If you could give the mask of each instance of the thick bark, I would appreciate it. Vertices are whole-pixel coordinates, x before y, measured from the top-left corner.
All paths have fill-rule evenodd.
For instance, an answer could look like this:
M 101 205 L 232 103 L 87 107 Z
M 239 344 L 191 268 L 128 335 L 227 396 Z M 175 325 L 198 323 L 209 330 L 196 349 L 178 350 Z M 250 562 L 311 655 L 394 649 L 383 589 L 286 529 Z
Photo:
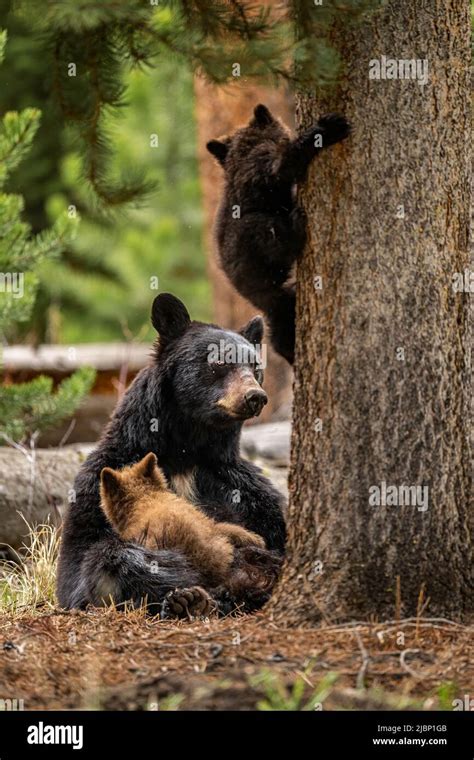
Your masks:
M 320 113 L 340 109 L 354 124 L 354 137 L 322 154 L 314 163 L 302 199 L 308 215 L 310 239 L 298 272 L 297 347 L 287 563 L 269 610 L 296 623 L 415 614 L 426 607 L 430 614 L 463 617 L 474 611 L 472 576 L 472 472 L 470 450 L 469 292 L 453 292 L 452 275 L 469 267 L 469 3 L 458 0 L 394 0 L 355 29 L 336 30 L 334 39 L 347 61 L 347 76 L 337 92 L 300 97 L 297 112 L 300 129 L 310 126 Z M 397 59 L 428 58 L 429 80 L 425 87 L 411 80 L 369 80 L 369 61 L 385 55 Z M 389 486 L 428 486 L 428 505 L 370 506 L 370 489 L 384 482 Z
M 249 82 L 221 87 L 211 85 L 202 78 L 195 78 L 196 100 L 196 115 L 198 131 L 198 152 L 204 211 L 204 242 L 208 255 L 208 271 L 213 293 L 214 318 L 219 325 L 233 329 L 238 329 L 257 313 L 257 309 L 237 293 L 219 266 L 213 232 L 214 218 L 222 194 L 223 176 L 222 170 L 206 149 L 206 143 L 211 139 L 230 133 L 248 121 L 256 104 L 263 102 L 290 127 L 294 127 L 294 115 L 293 100 L 285 89 L 274 90 Z M 265 422 L 277 412 L 282 418 L 290 414 L 292 373 L 286 361 L 275 353 L 267 340 L 268 358 L 268 368 L 265 379 L 265 388 L 269 397 L 269 402 L 258 419 Z

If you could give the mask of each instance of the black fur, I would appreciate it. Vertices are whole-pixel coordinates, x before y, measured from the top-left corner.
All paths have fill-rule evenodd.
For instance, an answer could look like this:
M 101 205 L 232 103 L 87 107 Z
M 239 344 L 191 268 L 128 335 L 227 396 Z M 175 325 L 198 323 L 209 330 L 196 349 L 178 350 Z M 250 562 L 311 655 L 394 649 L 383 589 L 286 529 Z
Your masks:
M 253 353 L 254 347 L 244 337 L 261 339 L 262 320 L 252 320 L 240 334 L 225 331 L 216 326 L 191 321 L 183 304 L 172 296 L 163 293 L 153 303 L 152 322 L 160 333 L 152 364 L 140 372 L 120 402 L 97 447 L 85 461 L 75 481 L 75 501 L 70 507 L 64 525 L 59 566 L 57 591 L 60 604 L 67 608 L 98 604 L 110 591 L 115 602 L 119 604 L 130 600 L 137 604 L 145 597 L 151 605 L 160 605 L 168 592 L 176 588 L 203 585 L 203 579 L 179 552 L 166 550 L 148 551 L 141 546 L 122 542 L 109 526 L 99 504 L 99 477 L 103 467 L 120 468 L 138 461 L 150 451 L 154 451 L 171 487 L 173 476 L 194 471 L 195 503 L 214 519 L 238 523 L 263 536 L 269 552 L 262 552 L 269 567 L 278 568 L 284 550 L 285 530 L 282 512 L 284 498 L 261 473 L 258 467 L 240 458 L 238 446 L 243 419 L 233 419 L 216 404 L 237 368 L 233 366 L 212 366 L 207 360 L 209 344 L 225 340 L 227 344 L 243 345 Z M 267 590 L 256 589 L 247 599 L 233 599 L 253 609 L 267 599 Z M 230 590 L 222 589 L 218 592 L 228 599 Z
M 255 108 L 254 115 L 249 124 L 223 140 L 212 140 L 206 146 L 225 170 L 225 190 L 216 221 L 216 235 L 221 265 L 235 288 L 267 316 L 274 348 L 292 364 L 294 359 L 295 323 L 295 287 L 287 282 L 293 267 L 303 250 L 306 240 L 306 216 L 296 200 L 296 184 L 304 181 L 310 163 L 320 150 L 347 138 L 351 128 L 343 116 L 336 114 L 324 115 L 317 124 L 295 139 L 291 139 L 285 127 L 275 119 L 263 104 Z M 322 146 L 315 145 L 317 136 L 322 138 Z

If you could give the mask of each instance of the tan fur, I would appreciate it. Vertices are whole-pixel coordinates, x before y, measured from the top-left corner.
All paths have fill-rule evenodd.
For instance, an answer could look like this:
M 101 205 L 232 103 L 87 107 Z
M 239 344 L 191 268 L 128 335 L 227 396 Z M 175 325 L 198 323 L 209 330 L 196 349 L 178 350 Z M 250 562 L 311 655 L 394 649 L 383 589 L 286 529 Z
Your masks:
M 218 584 L 223 583 L 229 574 L 234 555 L 233 547 L 256 546 L 264 548 L 265 544 L 261 537 L 237 525 L 217 522 L 208 517 L 189 502 L 168 490 L 165 476 L 158 466 L 155 454 L 150 453 L 139 462 L 120 471 L 107 468 L 102 469 L 100 490 L 102 509 L 115 530 L 126 540 L 139 541 L 149 548 L 180 549 L 205 576 L 209 583 Z
M 226 391 L 224 396 L 217 401 L 217 405 L 226 411 L 231 417 L 238 416 L 238 408 L 246 391 L 256 388 L 260 388 L 253 375 L 247 369 L 236 373 L 232 373 L 230 381 L 226 383 Z
M 195 503 L 197 498 L 195 491 L 195 484 L 194 480 L 195 474 L 193 469 L 186 473 L 175 475 L 171 478 L 171 484 L 174 492 L 180 497 L 192 503 Z

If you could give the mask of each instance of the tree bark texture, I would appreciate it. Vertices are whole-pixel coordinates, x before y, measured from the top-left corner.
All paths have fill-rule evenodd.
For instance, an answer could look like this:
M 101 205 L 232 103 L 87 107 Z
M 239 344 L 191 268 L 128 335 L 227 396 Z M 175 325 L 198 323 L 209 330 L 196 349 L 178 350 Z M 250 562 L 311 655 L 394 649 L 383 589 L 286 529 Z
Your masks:
M 302 94 L 297 100 L 298 129 L 308 128 L 321 113 L 337 110 L 348 116 L 354 127 L 352 138 L 315 158 L 301 198 L 308 216 L 309 241 L 298 271 L 297 339 L 287 564 L 268 611 L 295 624 L 426 614 L 463 618 L 473 612 L 473 506 L 471 448 L 470 292 L 453 290 L 453 277 L 469 268 L 470 152 L 470 9 L 467 0 L 392 0 L 356 27 L 334 30 L 334 43 L 342 52 L 348 68 L 338 90 Z M 407 79 L 369 79 L 369 62 L 382 56 L 398 59 L 428 59 L 429 78 L 426 85 Z M 400 486 L 421 487 L 416 505 L 400 493 Z M 396 486 L 395 504 L 386 489 Z M 429 494 L 426 509 L 420 494 Z M 383 504 L 376 505 L 377 487 Z

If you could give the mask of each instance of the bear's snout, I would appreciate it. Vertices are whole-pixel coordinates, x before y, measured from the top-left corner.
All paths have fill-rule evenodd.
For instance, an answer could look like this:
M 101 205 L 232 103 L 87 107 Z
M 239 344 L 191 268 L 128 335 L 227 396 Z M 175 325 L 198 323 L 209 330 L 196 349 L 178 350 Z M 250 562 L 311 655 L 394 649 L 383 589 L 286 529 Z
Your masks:
M 247 369 L 235 372 L 227 383 L 225 395 L 218 400 L 217 404 L 221 409 L 225 410 L 230 417 L 236 419 L 243 420 L 259 415 L 263 407 L 268 401 L 267 395 L 256 380 L 252 373 Z
M 246 392 L 244 397 L 245 403 L 252 417 L 253 416 L 258 416 L 268 401 L 267 393 L 261 389 L 253 388 Z

